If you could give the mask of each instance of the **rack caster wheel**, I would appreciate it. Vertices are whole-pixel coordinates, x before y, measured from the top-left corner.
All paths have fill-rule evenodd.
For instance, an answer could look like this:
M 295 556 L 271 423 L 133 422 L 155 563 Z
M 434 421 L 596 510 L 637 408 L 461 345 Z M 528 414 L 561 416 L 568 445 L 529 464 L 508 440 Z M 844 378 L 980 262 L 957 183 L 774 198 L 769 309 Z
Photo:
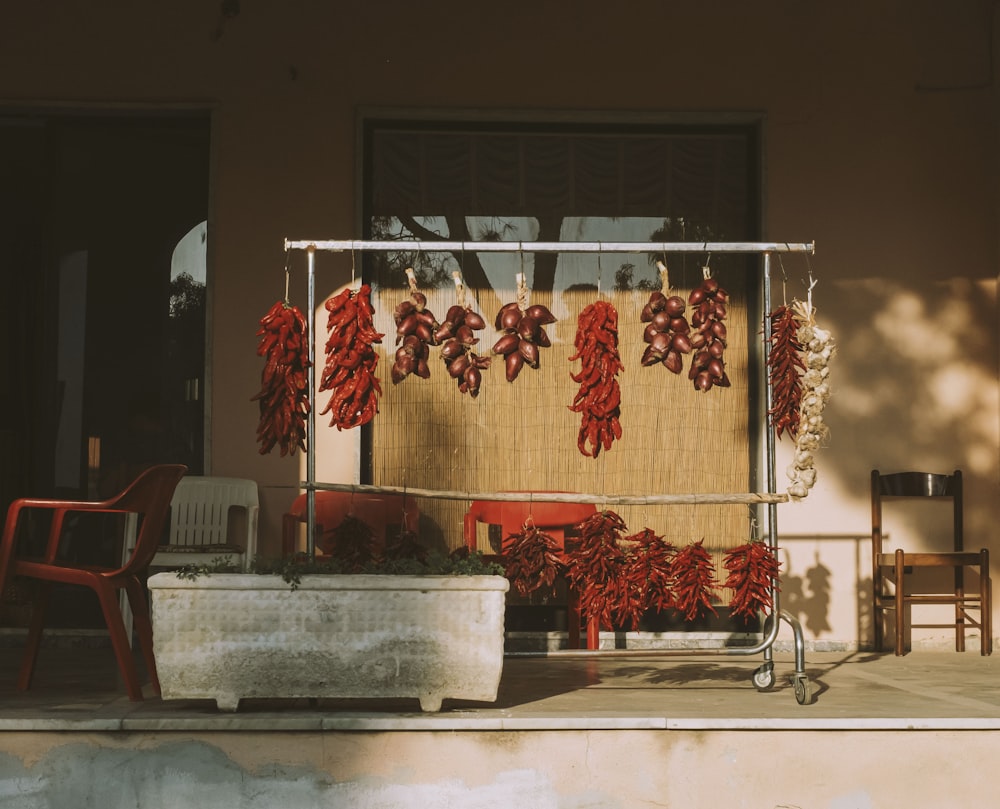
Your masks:
M 805 705 L 809 703 L 810 693 L 808 679 L 805 675 L 795 675 L 793 678 L 793 687 L 796 700 L 799 705 Z
M 755 670 L 752 678 L 753 684 L 758 691 L 766 691 L 771 690 L 774 686 L 776 681 L 773 662 L 764 662 L 760 667 Z

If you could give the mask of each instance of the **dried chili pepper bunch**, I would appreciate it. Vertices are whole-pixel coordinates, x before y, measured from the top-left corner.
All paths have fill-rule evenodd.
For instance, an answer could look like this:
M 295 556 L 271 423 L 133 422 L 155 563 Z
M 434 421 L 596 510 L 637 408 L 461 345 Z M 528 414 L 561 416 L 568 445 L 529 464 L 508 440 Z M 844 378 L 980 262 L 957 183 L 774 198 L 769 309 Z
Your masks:
M 398 534 L 386 538 L 385 559 L 391 560 L 413 559 L 420 562 L 426 562 L 429 555 L 429 549 L 419 541 L 419 537 L 415 532 L 402 527 Z
M 802 373 L 806 370 L 803 358 L 803 347 L 798 337 L 801 321 L 792 305 L 782 305 L 773 310 L 768 316 L 771 327 L 767 365 L 770 385 L 772 392 L 772 404 L 768 411 L 770 422 L 778 439 L 785 431 L 794 440 L 798 432 L 802 394 Z
M 341 430 L 363 425 L 371 421 L 378 412 L 378 397 L 382 392 L 377 375 L 378 355 L 374 348 L 384 335 L 376 331 L 373 320 L 374 308 L 371 302 L 371 286 L 364 283 L 355 293 L 349 287 L 326 301 L 328 338 L 325 346 L 326 360 L 323 373 L 318 386 L 320 392 L 333 391 L 331 398 L 320 414 L 331 413 L 331 425 Z
M 557 576 L 563 571 L 564 567 L 559 546 L 553 537 L 533 526 L 525 525 L 521 531 L 510 535 L 504 549 L 503 562 L 506 576 L 519 594 L 525 596 L 544 587 L 553 588 Z
M 661 363 L 673 373 L 678 374 L 683 370 L 683 360 L 681 355 L 691 353 L 692 345 L 689 335 L 690 325 L 685 317 L 686 305 L 681 296 L 665 294 L 669 287 L 667 266 L 662 262 L 657 262 L 661 277 L 662 289 L 653 291 L 641 312 L 640 319 L 647 324 L 642 337 L 647 344 L 641 359 L 641 364 L 646 367 Z
M 281 456 L 292 454 L 298 449 L 305 451 L 306 420 L 310 410 L 308 383 L 309 354 L 307 321 L 301 311 L 284 300 L 278 300 L 259 321 L 257 355 L 267 358 L 261 376 L 261 389 L 251 400 L 259 402 L 259 418 L 257 433 L 260 454 L 267 454 L 278 444 Z
M 621 540 L 621 544 L 626 548 L 626 561 L 623 572 L 625 584 L 625 600 L 619 606 L 617 612 L 623 624 L 628 623 L 633 630 L 638 628 L 639 620 L 648 609 L 662 611 L 673 607 L 674 601 L 672 589 L 672 560 L 676 551 L 670 543 L 650 528 L 644 529 Z
M 450 376 L 457 381 L 459 391 L 464 394 L 468 393 L 473 399 L 478 396 L 482 378 L 482 371 L 490 367 L 491 357 L 478 354 L 473 348 L 480 342 L 474 332 L 484 329 L 486 324 L 483 318 L 469 307 L 457 303 L 449 308 L 444 321 L 440 325 L 434 337 L 441 345 L 440 354 Z
M 541 304 L 527 305 L 528 295 L 523 272 L 516 275 L 517 289 L 517 300 L 501 307 L 495 319 L 495 328 L 503 333 L 493 347 L 493 354 L 504 356 L 506 380 L 511 383 L 516 379 L 525 364 L 536 370 L 540 364 L 540 349 L 551 347 L 551 341 L 544 327 L 558 321 L 547 307 Z
M 710 274 L 706 266 L 703 270 L 704 277 L 699 286 L 694 288 L 689 295 L 688 302 L 693 308 L 691 315 L 691 325 L 693 329 L 690 340 L 694 353 L 688 376 L 697 390 L 707 391 L 714 387 L 730 387 L 730 381 L 725 371 L 724 354 L 727 343 L 727 330 L 724 321 L 727 315 L 728 294 Z
M 787 490 L 790 497 L 797 500 L 805 497 L 816 481 L 815 454 L 830 433 L 823 419 L 823 412 L 830 396 L 829 375 L 829 364 L 836 351 L 830 332 L 819 327 L 815 320 L 815 311 L 809 302 L 795 301 L 792 305 L 801 324 L 797 334 L 805 350 L 806 371 L 802 376 L 802 391 L 793 463 L 786 469 L 790 484 Z
M 621 517 L 613 511 L 603 510 L 584 520 L 576 527 L 579 534 L 579 543 L 568 556 L 567 567 L 567 577 L 572 585 L 580 594 L 580 608 L 583 615 L 597 620 L 600 625 L 611 626 L 616 625 L 622 606 L 628 599 L 628 588 L 623 574 L 626 564 L 626 555 L 620 543 L 626 527 Z
M 618 312 L 610 302 L 599 300 L 585 307 L 578 317 L 578 326 L 574 342 L 575 352 L 569 359 L 581 361 L 581 371 L 570 374 L 573 381 L 579 383 L 580 387 L 569 409 L 581 414 L 581 424 L 578 434 L 577 446 L 583 455 L 596 458 L 602 449 L 609 450 L 614 440 L 621 438 L 620 412 L 621 390 L 616 377 L 623 369 L 618 348 Z
M 692 621 L 708 612 L 718 615 L 712 603 L 712 598 L 716 595 L 717 585 L 714 566 L 710 554 L 703 546 L 703 539 L 680 548 L 675 555 L 672 563 L 673 581 L 674 607 L 682 614 L 686 621 Z
M 770 612 L 773 608 L 773 592 L 777 590 L 780 565 L 772 549 L 764 542 L 755 540 L 733 548 L 725 555 L 723 565 L 729 572 L 723 586 L 734 591 L 729 607 L 732 614 L 752 618 L 763 612 Z
M 354 516 L 349 514 L 327 535 L 322 538 L 323 545 L 321 549 L 342 566 L 345 572 L 356 573 L 378 560 L 374 548 L 374 532 L 365 522 Z
M 390 376 L 393 384 L 398 384 L 411 374 L 425 379 L 430 377 L 429 358 L 429 346 L 438 344 L 434 336 L 439 325 L 433 314 L 426 306 L 426 296 L 418 291 L 414 291 L 409 298 L 400 302 L 394 309 L 394 322 L 396 326 L 396 350 Z

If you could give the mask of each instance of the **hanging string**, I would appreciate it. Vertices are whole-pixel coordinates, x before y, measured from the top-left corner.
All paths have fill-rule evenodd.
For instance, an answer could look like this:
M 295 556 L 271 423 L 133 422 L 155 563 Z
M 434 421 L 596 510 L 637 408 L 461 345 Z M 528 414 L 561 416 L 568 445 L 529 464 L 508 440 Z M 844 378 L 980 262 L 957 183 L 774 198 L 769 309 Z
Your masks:
M 812 298 L 813 289 L 819 281 L 814 278 L 810 267 L 808 271 L 808 282 L 806 300 L 807 311 L 810 317 L 812 317 L 814 311 L 813 307 Z
M 781 254 L 777 255 L 779 268 L 782 276 L 782 304 L 787 306 L 787 285 L 788 277 L 785 269 L 783 265 Z
M 466 307 L 466 298 L 465 287 L 462 280 L 462 275 L 460 271 L 453 271 L 452 275 L 456 291 L 456 296 L 458 305 L 464 308 Z
M 656 265 L 660 275 L 661 283 L 661 290 L 664 294 L 667 293 L 670 288 L 669 277 L 669 271 L 665 261 L 660 260 L 656 262 Z
M 602 274 L 602 249 L 600 243 L 597 255 L 597 295 L 599 298 L 601 294 Z
M 747 508 L 749 515 L 750 541 L 752 542 L 759 541 L 760 537 L 759 527 L 758 523 L 756 510 L 753 505 L 748 504 Z
M 517 302 L 522 312 L 528 308 L 528 289 L 525 280 L 525 275 L 523 271 L 516 274 L 517 296 Z
M 285 276 L 284 303 L 286 306 L 290 306 L 289 292 L 290 286 L 290 251 L 286 245 L 285 254 L 285 264 L 284 268 Z

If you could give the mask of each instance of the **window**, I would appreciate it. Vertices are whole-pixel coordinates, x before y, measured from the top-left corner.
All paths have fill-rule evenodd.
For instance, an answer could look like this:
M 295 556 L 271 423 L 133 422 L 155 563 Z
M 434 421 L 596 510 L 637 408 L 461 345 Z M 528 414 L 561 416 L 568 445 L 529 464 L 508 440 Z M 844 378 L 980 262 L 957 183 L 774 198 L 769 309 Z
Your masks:
M 495 339 L 494 313 L 516 297 L 515 275 L 522 271 L 533 302 L 545 303 L 560 317 L 537 371 L 525 371 L 511 384 L 495 364 L 476 401 L 460 394 L 440 360 L 432 359 L 430 380 L 407 379 L 385 391 L 382 410 L 369 429 L 363 474 L 375 483 L 465 491 L 554 490 L 632 494 L 701 491 L 746 491 L 753 474 L 752 427 L 757 383 L 749 365 L 760 316 L 754 257 L 686 254 L 667 256 L 580 253 L 447 255 L 400 251 L 365 256 L 365 271 L 375 288 L 388 363 L 394 355 L 392 309 L 407 294 L 406 267 L 412 267 L 432 311 L 440 317 L 455 300 L 452 273 L 459 271 L 473 303 L 487 321 L 479 351 L 488 355 Z M 364 127 L 364 220 L 367 238 L 542 241 L 753 241 L 759 239 L 759 135 L 756 123 L 721 125 L 626 123 L 516 123 L 371 119 Z M 688 291 L 701 280 L 705 263 L 730 293 L 730 388 L 702 394 L 682 375 L 640 365 L 643 326 L 638 315 L 651 290 L 661 288 L 656 260 L 666 259 L 671 288 Z M 622 441 L 596 459 L 583 457 L 577 448 L 578 417 L 567 408 L 575 393 L 569 374 L 577 315 L 596 295 L 612 300 L 619 311 L 623 376 Z M 683 510 L 662 514 L 662 528 L 679 520 L 686 540 L 711 537 L 706 546 L 746 537 L 746 508 L 739 513 Z M 453 530 L 465 505 L 435 501 L 420 508 L 438 520 L 444 545 L 454 545 Z M 625 521 L 638 528 L 650 518 L 649 510 L 632 509 Z

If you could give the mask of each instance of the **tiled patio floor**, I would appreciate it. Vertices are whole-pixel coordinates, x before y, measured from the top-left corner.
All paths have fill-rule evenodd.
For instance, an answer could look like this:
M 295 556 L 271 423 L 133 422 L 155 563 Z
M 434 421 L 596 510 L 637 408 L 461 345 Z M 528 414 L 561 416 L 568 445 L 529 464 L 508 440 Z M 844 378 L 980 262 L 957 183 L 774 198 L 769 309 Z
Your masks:
M 1000 655 L 983 658 L 976 652 L 915 651 L 903 657 L 847 652 L 805 652 L 812 704 L 798 705 L 789 680 L 795 666 L 792 654 L 775 652 L 776 685 L 771 691 L 757 692 L 751 681 L 762 656 L 578 657 L 506 658 L 498 702 L 491 704 L 446 701 L 440 714 L 421 714 L 416 700 L 244 700 L 238 713 L 219 712 L 212 701 L 164 701 L 154 696 L 136 704 L 125 699 L 110 648 L 43 648 L 32 690 L 22 693 L 13 688 L 21 649 L 11 644 L 0 649 L 0 730 L 336 730 L 481 730 L 713 728 L 724 729 L 1000 729 Z

